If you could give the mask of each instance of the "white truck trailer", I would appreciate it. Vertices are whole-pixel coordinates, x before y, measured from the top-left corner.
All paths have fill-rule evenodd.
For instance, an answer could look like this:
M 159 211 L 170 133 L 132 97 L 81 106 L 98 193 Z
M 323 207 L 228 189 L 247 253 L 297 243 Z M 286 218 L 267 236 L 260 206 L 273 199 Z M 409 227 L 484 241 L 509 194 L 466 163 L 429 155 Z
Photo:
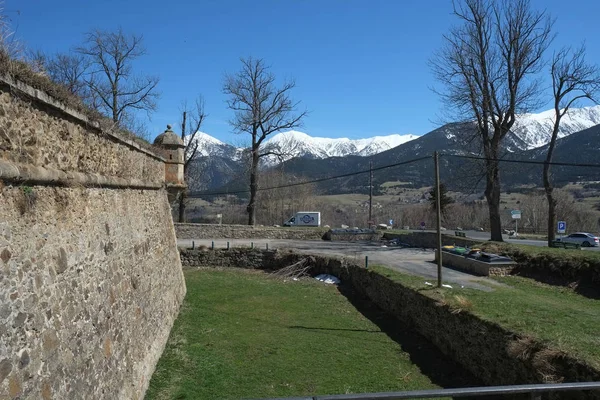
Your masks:
M 321 223 L 321 216 L 320 212 L 310 211 L 302 211 L 298 212 L 283 223 L 284 226 L 291 226 L 289 227 L 297 226 L 316 227 L 320 227 Z

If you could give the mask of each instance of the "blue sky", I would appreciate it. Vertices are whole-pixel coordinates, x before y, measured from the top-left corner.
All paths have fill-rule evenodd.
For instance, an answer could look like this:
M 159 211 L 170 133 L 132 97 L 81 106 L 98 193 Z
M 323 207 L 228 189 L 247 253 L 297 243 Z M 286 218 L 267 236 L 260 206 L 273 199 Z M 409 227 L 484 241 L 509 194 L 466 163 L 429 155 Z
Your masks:
M 198 94 L 204 95 L 208 116 L 203 131 L 227 142 L 244 145 L 248 138 L 232 134 L 228 121 L 231 116 L 221 90 L 223 74 L 239 70 L 239 57 L 251 56 L 264 58 L 279 78 L 295 78 L 297 85 L 292 96 L 311 112 L 301 130 L 313 136 L 358 138 L 395 133 L 424 134 L 438 126 L 442 104 L 430 88 L 436 84 L 426 62 L 442 42 L 442 36 L 455 21 L 451 15 L 451 0 L 401 1 L 397 0 L 220 0 L 177 1 L 139 0 L 5 0 L 5 9 L 17 31 L 17 35 L 30 48 L 50 53 L 67 51 L 81 41 L 84 32 L 96 28 L 111 30 L 120 26 L 127 32 L 143 35 L 148 54 L 136 62 L 136 69 L 141 73 L 159 76 L 161 97 L 158 110 L 149 124 L 153 132 L 160 133 L 167 123 L 177 124 L 181 102 L 187 98 L 191 103 Z M 597 32 L 597 17 L 600 13 L 600 3 L 596 0 L 578 0 L 572 8 L 559 0 L 532 0 L 535 8 L 546 8 L 557 20 L 554 31 L 559 35 L 554 45 L 587 43 L 589 60 L 600 63 L 600 36 Z

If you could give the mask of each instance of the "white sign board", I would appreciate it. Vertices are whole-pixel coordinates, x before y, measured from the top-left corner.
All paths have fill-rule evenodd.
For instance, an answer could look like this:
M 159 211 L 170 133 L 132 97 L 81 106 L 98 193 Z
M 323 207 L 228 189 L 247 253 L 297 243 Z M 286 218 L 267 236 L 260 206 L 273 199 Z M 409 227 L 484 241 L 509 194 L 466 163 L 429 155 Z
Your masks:
M 513 210 L 512 209 L 511 214 L 512 219 L 521 219 L 521 211 L 519 210 Z
M 567 225 L 565 221 L 558 221 L 557 226 L 557 233 L 561 234 L 565 234 L 566 233 L 566 229 Z

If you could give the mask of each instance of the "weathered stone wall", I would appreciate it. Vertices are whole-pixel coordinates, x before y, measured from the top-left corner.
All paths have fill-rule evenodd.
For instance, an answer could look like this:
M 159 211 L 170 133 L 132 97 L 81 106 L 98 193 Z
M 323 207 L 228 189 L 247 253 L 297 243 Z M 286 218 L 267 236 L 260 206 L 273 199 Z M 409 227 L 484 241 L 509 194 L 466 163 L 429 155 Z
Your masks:
M 68 172 L 85 173 L 141 181 L 149 183 L 160 184 L 164 181 L 165 167 L 161 157 L 141 148 L 136 143 L 121 138 L 109 132 L 100 130 L 96 125 L 75 112 L 58 108 L 60 104 L 53 105 L 39 99 L 43 95 L 36 91 L 31 91 L 16 82 L 10 82 L 0 78 L 0 160 L 20 165 L 36 166 Z
M 327 273 L 340 277 L 342 284 L 351 285 L 357 292 L 413 328 L 445 354 L 450 357 L 487 385 L 503 385 L 554 382 L 600 381 L 600 371 L 560 350 L 548 347 L 532 338 L 522 336 L 489 321 L 483 320 L 467 311 L 457 312 L 433 298 L 403 285 L 377 272 L 363 268 L 346 260 L 315 255 L 311 256 L 285 251 L 268 251 L 253 249 L 236 249 L 235 252 L 223 250 L 207 251 L 182 251 L 182 260 L 191 267 L 212 266 L 235 267 L 272 270 L 290 265 L 307 257 L 312 274 Z M 584 393 L 557 395 L 552 398 L 600 399 L 600 393 Z
M 5 186 L 0 192 L 0 342 L 0 397 L 50 399 L 85 398 L 127 399 L 142 398 L 155 365 L 159 358 L 185 292 L 185 288 L 178 255 L 174 250 L 175 236 L 164 191 L 154 191 L 36 187 L 31 187 L 32 204 L 25 205 L 26 197 L 21 187 Z
M 321 239 L 327 229 L 321 228 L 289 227 L 265 227 L 242 225 L 221 225 L 205 224 L 183 223 L 176 223 L 175 228 L 178 239 L 242 239 L 247 238 L 282 239 L 315 240 Z
M 102 131 L 51 101 L 47 103 L 34 91 L 9 85 L 0 78 L 0 399 L 142 399 L 186 291 L 164 182 L 164 161 L 147 151 Z
M 385 232 L 383 235 L 384 239 L 389 240 L 397 238 L 402 242 L 414 247 L 429 248 L 437 248 L 437 236 L 435 232 L 415 232 L 403 234 Z M 480 241 L 456 236 L 452 235 L 442 234 L 442 241 L 443 245 L 455 245 L 463 247 L 469 247 L 482 242 Z

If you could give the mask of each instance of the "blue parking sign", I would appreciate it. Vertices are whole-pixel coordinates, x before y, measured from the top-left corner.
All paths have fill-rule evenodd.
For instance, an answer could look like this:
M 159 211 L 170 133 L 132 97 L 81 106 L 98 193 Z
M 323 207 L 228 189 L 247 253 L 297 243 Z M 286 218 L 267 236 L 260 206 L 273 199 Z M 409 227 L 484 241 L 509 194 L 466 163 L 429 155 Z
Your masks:
M 566 232 L 566 227 L 567 225 L 565 221 L 558 221 L 557 226 L 557 232 L 561 234 L 567 233 Z

